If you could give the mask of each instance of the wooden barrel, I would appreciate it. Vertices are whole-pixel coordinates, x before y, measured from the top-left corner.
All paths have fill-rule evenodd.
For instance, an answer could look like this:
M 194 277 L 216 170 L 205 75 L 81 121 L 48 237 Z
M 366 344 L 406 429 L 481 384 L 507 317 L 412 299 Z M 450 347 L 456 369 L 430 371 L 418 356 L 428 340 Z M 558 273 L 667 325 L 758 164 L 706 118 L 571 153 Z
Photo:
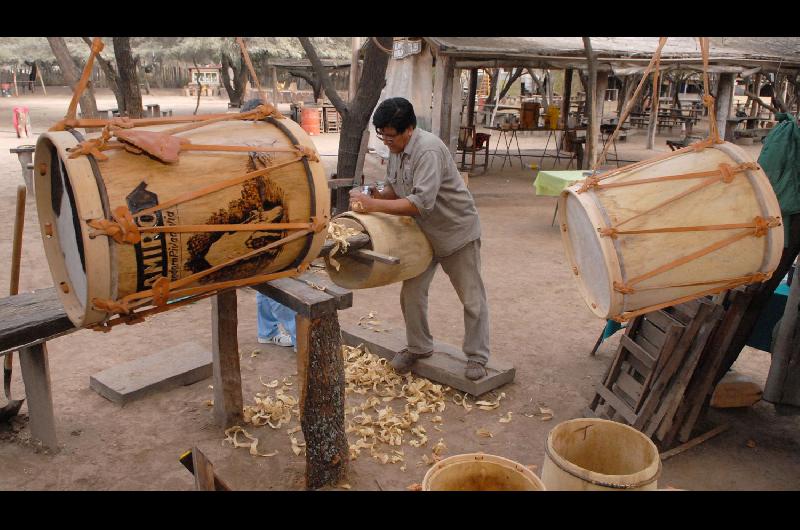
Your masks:
M 87 154 L 70 158 L 70 151 L 86 139 L 77 131 L 47 132 L 38 139 L 34 160 L 37 207 L 48 264 L 66 312 L 77 327 L 101 323 L 117 312 L 113 303 L 153 290 L 153 305 L 163 305 L 220 285 L 224 287 L 270 273 L 303 267 L 316 257 L 324 241 L 325 233 L 307 230 L 314 219 L 327 220 L 330 208 L 325 172 L 309 137 L 292 120 L 269 117 L 261 121 L 222 121 L 181 133 L 178 137 L 206 150 L 181 150 L 178 163 L 165 163 L 143 153 L 135 154 L 126 149 L 103 150 L 106 161 Z M 112 235 L 119 226 L 134 239 L 119 241 Z M 134 131 L 164 131 L 175 124 L 138 128 Z M 212 149 L 217 146 L 245 146 L 243 150 L 227 152 Z M 211 225 L 227 225 L 228 231 Z M 280 243 L 293 234 L 298 237 Z
M 783 233 L 778 202 L 765 173 L 738 147 L 728 142 L 719 144 L 698 144 L 649 160 L 627 166 L 573 185 L 563 192 L 559 200 L 559 212 L 563 243 L 581 294 L 596 316 L 623 321 L 644 313 L 745 284 L 767 280 L 777 266 L 783 247 Z
M 301 127 L 307 134 L 312 136 L 320 134 L 320 109 L 316 107 L 304 107 L 301 112 Z
M 338 270 L 329 261 L 326 266 L 329 276 L 337 285 L 350 289 L 361 289 L 386 285 L 415 277 L 426 270 L 432 259 L 432 248 L 428 240 L 412 217 L 391 215 L 380 213 L 364 213 L 347 212 L 335 217 L 335 221 L 365 233 L 370 237 L 370 250 L 386 255 L 394 256 L 400 259 L 400 264 L 389 264 L 346 255 L 333 256 L 340 266 Z
M 649 438 L 634 428 L 613 421 L 591 418 L 579 418 L 560 423 L 549 432 L 545 447 L 545 458 L 542 470 L 542 482 L 548 491 L 579 491 L 596 490 L 607 491 L 656 490 L 658 478 L 661 472 L 661 462 L 658 450 Z
M 539 478 L 528 468 L 514 461 L 498 456 L 480 453 L 472 453 L 452 456 L 444 459 L 434 465 L 426 472 L 422 484 L 423 491 L 545 491 L 545 486 Z

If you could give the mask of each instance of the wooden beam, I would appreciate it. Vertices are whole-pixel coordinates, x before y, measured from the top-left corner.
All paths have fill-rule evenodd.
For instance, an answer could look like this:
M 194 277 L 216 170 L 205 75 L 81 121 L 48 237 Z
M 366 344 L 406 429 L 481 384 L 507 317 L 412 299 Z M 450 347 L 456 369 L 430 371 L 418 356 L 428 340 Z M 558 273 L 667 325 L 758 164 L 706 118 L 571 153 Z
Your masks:
M 440 55 L 436 57 L 436 63 L 434 76 L 432 130 L 433 134 L 437 135 L 446 145 L 450 145 L 452 109 L 453 75 L 454 71 L 452 59 L 448 56 L 444 55 Z
M 475 101 L 477 90 L 478 69 L 474 68 L 470 70 L 470 75 L 469 90 L 467 102 L 467 126 L 474 126 L 474 121 Z
M 735 74 L 727 73 L 723 73 L 719 75 L 715 105 L 717 125 L 720 138 L 726 139 L 728 138 L 732 139 L 732 130 L 729 135 L 727 129 L 727 120 L 730 115 L 733 102 L 733 98 L 735 83 Z
M 564 69 L 564 87 L 562 97 L 562 108 L 561 113 L 565 130 L 568 129 L 568 120 L 570 109 L 570 102 L 572 91 L 572 79 L 574 70 L 570 68 Z
M 586 137 L 585 167 L 591 168 L 595 165 L 599 151 L 598 139 L 600 132 L 600 123 L 597 122 L 596 115 L 596 110 L 597 67 L 597 62 L 592 50 L 590 37 L 583 37 L 584 46 L 588 64 L 588 85 L 586 88 L 586 114 L 588 118 L 588 123 Z
M 15 350 L 22 346 L 31 346 L 79 329 L 74 326 L 67 316 L 54 288 L 47 288 L 0 299 L 0 353 Z
M 334 311 L 319 318 L 311 319 L 297 314 L 297 356 L 300 393 L 301 426 L 306 442 L 306 489 L 314 489 L 337 484 L 346 477 L 349 457 L 349 447 L 345 432 L 344 410 L 345 400 L 345 385 L 344 362 L 341 351 L 341 334 L 337 315 Z
M 238 322 L 237 311 L 237 299 L 236 290 L 228 290 L 220 293 L 212 298 L 212 343 L 214 414 L 215 420 L 224 428 L 240 425 L 243 420 L 243 398 L 242 393 L 237 331 Z

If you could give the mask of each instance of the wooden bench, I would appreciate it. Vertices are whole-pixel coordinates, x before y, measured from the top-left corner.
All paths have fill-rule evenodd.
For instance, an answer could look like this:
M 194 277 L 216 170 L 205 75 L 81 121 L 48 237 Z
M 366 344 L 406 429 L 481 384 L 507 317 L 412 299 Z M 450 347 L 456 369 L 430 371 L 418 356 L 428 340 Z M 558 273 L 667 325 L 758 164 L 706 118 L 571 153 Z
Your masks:
M 352 292 L 335 285 L 323 276 L 306 273 L 295 278 L 284 278 L 258 285 L 252 288 L 297 311 L 297 353 L 301 403 L 301 424 L 307 445 L 306 458 L 306 484 L 309 489 L 335 484 L 345 475 L 349 451 L 344 429 L 344 367 L 337 310 L 352 307 Z M 31 436 L 49 448 L 57 449 L 57 440 L 46 341 L 77 331 L 67 316 L 53 287 L 0 299 L 0 357 L 11 351 L 19 351 L 22 374 L 28 405 Z M 242 423 L 243 406 L 237 332 L 237 290 L 227 290 L 212 298 L 212 352 L 214 399 L 214 417 L 223 429 Z M 338 461 L 331 465 L 331 455 L 340 455 Z M 322 411 L 336 411 L 333 415 Z

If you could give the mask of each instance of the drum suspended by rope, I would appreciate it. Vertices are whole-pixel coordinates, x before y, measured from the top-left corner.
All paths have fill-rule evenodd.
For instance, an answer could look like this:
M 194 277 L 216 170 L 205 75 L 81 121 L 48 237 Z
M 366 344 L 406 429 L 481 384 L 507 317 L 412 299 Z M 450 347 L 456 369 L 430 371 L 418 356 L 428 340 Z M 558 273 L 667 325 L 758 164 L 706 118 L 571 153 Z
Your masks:
M 560 225 L 567 255 L 582 296 L 597 316 L 624 321 L 637 315 L 738 286 L 768 279 L 777 266 L 784 245 L 779 205 L 766 175 L 739 147 L 730 143 L 711 144 L 706 142 L 619 169 L 574 185 L 563 192 L 559 200 Z
M 312 141 L 298 125 L 266 106 L 251 114 L 191 117 L 197 122 L 175 128 L 176 120 L 148 126 L 145 120 L 111 120 L 100 135 L 83 136 L 75 129 L 48 132 L 39 138 L 34 159 L 37 207 L 47 259 L 56 286 L 69 318 L 77 327 L 140 321 L 143 315 L 165 310 L 215 294 L 221 289 L 258 283 L 304 271 L 323 245 L 330 209 L 326 178 Z M 144 123 L 143 127 L 129 127 L 136 122 Z M 152 309 L 134 311 L 149 305 Z

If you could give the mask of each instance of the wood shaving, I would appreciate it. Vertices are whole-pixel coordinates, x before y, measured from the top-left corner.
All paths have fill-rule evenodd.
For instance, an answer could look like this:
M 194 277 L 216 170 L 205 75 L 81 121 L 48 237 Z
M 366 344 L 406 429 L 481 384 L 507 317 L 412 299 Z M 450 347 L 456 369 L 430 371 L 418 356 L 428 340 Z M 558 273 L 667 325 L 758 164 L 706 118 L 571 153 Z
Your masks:
M 349 490 L 353 487 L 350 484 L 346 483 L 341 483 L 343 484 L 338 484 L 337 487 L 340 488 L 348 490 Z
M 272 381 L 269 383 L 264 383 L 264 382 L 261 376 L 259 376 L 259 380 L 262 385 L 268 388 L 275 388 L 278 386 L 279 382 L 277 379 Z
M 413 491 L 422 491 L 422 485 L 419 483 L 415 483 L 406 487 L 406 490 Z
M 539 406 L 539 413 L 534 415 L 539 416 L 541 421 L 549 421 L 554 417 L 554 413 L 552 409 Z
M 510 410 L 505 416 L 500 418 L 499 421 L 501 423 L 510 423 L 512 418 L 512 413 Z
M 328 222 L 328 233 L 326 239 L 334 241 L 334 245 L 329 253 L 325 258 L 327 265 L 334 268 L 338 272 L 341 266 L 339 262 L 332 257 L 339 252 L 345 253 L 349 247 L 347 239 L 362 232 L 334 221 Z
M 386 332 L 390 331 L 390 328 L 384 328 L 379 326 L 383 322 L 377 319 L 377 312 L 371 311 L 366 315 L 361 317 L 358 322 L 358 326 L 375 332 Z
M 476 434 L 481 437 L 491 438 L 494 436 L 491 432 L 486 429 L 481 428 L 476 431 Z
M 251 358 L 254 357 L 256 357 L 259 353 L 260 355 L 260 350 L 253 350 L 251 353 Z
M 249 453 L 254 456 L 269 457 L 277 455 L 279 451 L 274 451 L 270 453 L 259 453 L 257 448 L 259 441 L 258 439 L 251 435 L 240 426 L 234 426 L 224 431 L 226 437 L 224 441 L 232 444 L 234 448 L 249 447 Z M 241 442 L 237 439 L 240 432 L 249 442 Z

